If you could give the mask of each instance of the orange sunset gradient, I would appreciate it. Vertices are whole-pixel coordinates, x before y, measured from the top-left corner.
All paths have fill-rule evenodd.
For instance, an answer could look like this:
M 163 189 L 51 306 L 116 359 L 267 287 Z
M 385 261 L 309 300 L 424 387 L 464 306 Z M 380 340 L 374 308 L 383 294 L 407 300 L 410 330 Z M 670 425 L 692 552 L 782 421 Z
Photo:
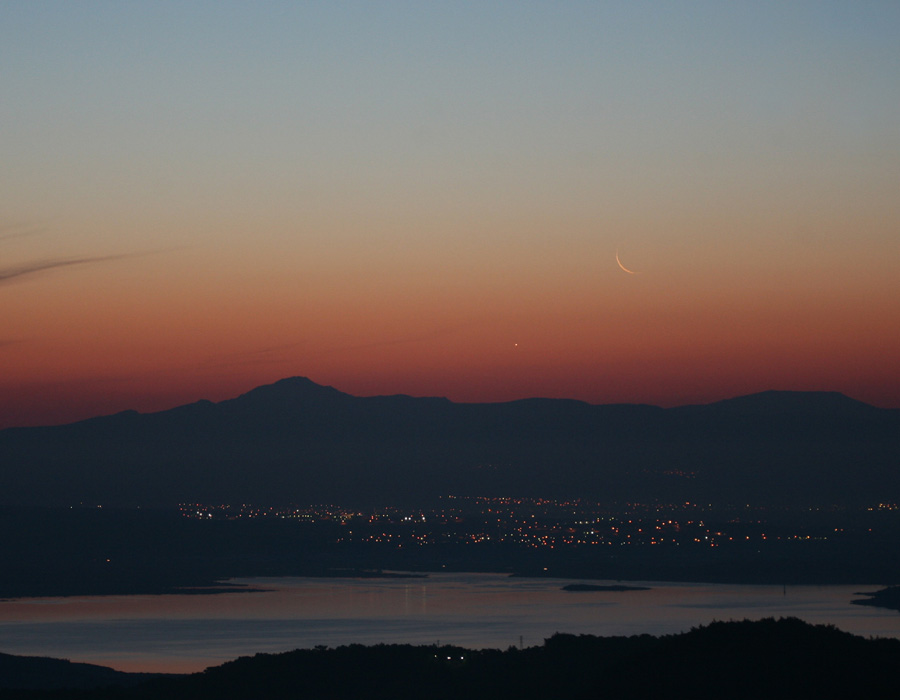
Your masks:
M 301 375 L 355 395 L 406 394 L 481 403 L 537 396 L 667 405 L 708 402 L 767 389 L 834 390 L 880 406 L 900 408 L 900 48 L 895 40 L 900 12 L 889 4 L 804 3 L 741 8 L 696 2 L 687 10 L 588 3 L 470 8 L 273 3 L 261 9 L 238 3 L 112 7 L 89 3 L 22 4 L 0 10 L 0 69 L 5 75 L 0 220 L 0 427 L 55 424 L 128 409 L 155 411 L 202 399 L 222 400 L 287 376 Z

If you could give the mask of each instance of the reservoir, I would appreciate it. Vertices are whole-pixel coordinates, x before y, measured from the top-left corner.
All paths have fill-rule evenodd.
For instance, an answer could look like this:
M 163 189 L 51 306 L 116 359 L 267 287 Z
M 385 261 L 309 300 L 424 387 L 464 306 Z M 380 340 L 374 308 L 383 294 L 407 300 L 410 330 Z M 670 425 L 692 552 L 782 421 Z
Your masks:
M 255 578 L 230 581 L 265 591 L 199 595 L 144 595 L 22 599 L 0 601 L 0 653 L 47 656 L 105 665 L 124 671 L 194 672 L 242 656 L 327 645 L 394 643 L 458 645 L 473 648 L 500 648 L 540 645 L 555 632 L 606 636 L 679 633 L 715 621 L 793 616 L 814 624 L 830 624 L 857 635 L 900 638 L 900 612 L 851 604 L 859 592 L 876 590 L 877 586 L 761 586 L 688 583 L 632 582 L 651 590 L 567 592 L 561 589 L 573 580 L 512 578 L 505 574 L 437 573 L 424 578 Z

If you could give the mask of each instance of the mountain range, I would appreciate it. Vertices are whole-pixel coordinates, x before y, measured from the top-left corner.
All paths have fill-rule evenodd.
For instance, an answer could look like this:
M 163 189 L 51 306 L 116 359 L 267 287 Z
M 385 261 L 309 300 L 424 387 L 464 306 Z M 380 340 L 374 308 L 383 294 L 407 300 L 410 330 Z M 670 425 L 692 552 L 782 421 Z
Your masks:
M 280 504 L 340 503 L 349 505 L 417 503 L 446 495 L 577 498 L 608 502 L 717 503 L 783 506 L 861 506 L 900 501 L 900 410 L 878 408 L 832 392 L 766 392 L 708 404 L 664 409 L 648 405 L 594 405 L 572 400 L 532 399 L 490 404 L 460 404 L 445 399 L 396 396 L 356 397 L 296 376 L 218 403 L 202 401 L 152 414 L 129 411 L 61 426 L 12 428 L 0 431 L 0 506 L 169 506 L 184 502 Z

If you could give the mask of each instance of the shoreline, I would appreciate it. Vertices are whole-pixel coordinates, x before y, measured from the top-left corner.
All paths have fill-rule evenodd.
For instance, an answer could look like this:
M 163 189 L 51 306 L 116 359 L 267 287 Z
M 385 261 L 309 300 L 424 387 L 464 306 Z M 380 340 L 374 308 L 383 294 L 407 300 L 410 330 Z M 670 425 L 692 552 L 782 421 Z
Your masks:
M 852 600 L 851 604 L 874 607 L 892 610 L 900 612 L 900 586 L 889 586 L 874 592 L 859 592 L 855 595 L 867 596 L 867 598 Z

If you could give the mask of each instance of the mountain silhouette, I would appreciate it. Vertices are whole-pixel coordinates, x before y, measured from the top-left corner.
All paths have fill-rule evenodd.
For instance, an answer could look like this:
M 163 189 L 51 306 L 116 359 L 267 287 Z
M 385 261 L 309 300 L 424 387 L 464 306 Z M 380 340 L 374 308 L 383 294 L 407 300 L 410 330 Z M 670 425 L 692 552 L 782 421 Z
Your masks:
M 284 504 L 332 502 L 346 504 L 411 503 L 449 494 L 587 498 L 604 502 L 625 501 L 863 505 L 900 498 L 900 411 L 873 407 L 833 392 L 765 392 L 710 404 L 667 409 L 646 405 L 593 405 L 574 400 L 534 399 L 488 404 L 458 404 L 445 399 L 396 396 L 356 397 L 301 377 L 288 378 L 221 402 L 202 401 L 147 415 L 130 411 L 60 426 L 0 430 L 0 505 L 63 505 L 168 506 L 183 502 Z

